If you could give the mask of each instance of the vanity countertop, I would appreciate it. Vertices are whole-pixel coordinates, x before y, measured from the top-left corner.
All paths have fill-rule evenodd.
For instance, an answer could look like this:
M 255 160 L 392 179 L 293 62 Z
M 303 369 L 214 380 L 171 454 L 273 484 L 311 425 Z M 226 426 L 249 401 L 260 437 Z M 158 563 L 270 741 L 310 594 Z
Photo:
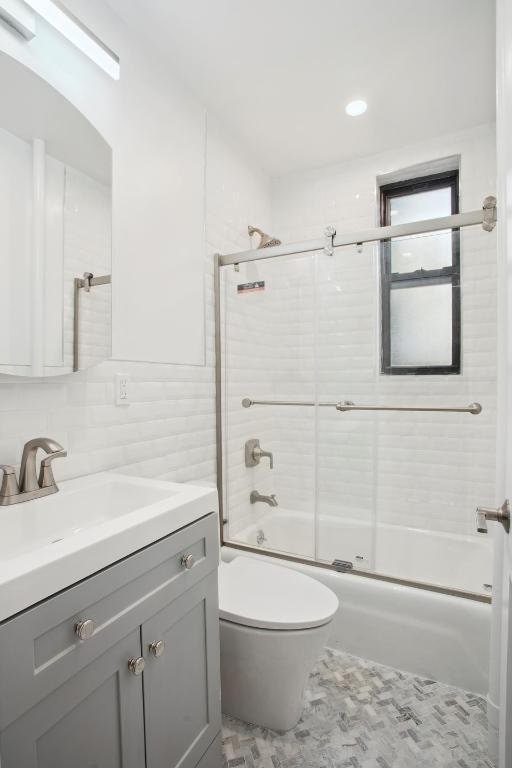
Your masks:
M 0 509 L 0 622 L 135 552 L 217 510 L 218 506 L 217 492 L 214 488 L 134 477 L 117 473 L 104 472 L 60 483 L 60 492 L 50 496 Z

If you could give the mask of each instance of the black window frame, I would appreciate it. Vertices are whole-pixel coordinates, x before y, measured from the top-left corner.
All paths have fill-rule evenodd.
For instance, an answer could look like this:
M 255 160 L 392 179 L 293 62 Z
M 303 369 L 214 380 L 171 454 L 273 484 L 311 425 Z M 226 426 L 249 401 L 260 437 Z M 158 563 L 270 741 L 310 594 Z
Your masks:
M 391 273 L 391 239 L 381 241 L 380 251 L 381 271 L 381 373 L 389 375 L 440 375 L 461 373 L 461 307 L 460 284 L 460 229 L 452 229 L 452 266 L 429 270 L 420 269 L 407 273 Z M 391 366 L 391 319 L 390 315 L 391 291 L 401 287 L 435 285 L 452 284 L 452 364 L 436 366 Z M 381 226 L 388 226 L 391 222 L 390 210 L 392 202 L 402 196 L 449 187 L 451 188 L 451 214 L 459 214 L 459 170 L 452 170 L 444 172 L 387 184 L 380 187 L 380 212 Z

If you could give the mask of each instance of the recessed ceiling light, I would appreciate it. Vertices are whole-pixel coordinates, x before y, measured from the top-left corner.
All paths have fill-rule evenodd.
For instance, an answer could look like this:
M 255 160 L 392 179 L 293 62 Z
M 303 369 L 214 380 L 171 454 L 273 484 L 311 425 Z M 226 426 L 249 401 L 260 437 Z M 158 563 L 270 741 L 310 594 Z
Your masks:
M 345 112 L 350 116 L 359 116 L 363 114 L 367 111 L 367 104 L 365 100 L 359 99 L 360 100 L 355 100 L 348 103 L 345 108 Z

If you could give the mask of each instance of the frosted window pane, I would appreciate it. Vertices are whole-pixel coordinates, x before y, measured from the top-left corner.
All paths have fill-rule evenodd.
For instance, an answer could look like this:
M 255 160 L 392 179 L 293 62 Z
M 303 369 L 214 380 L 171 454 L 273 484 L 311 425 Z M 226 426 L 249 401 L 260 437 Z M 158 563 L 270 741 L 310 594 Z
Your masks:
M 390 198 L 390 221 L 391 225 L 406 223 L 419 220 L 435 218 L 451 215 L 451 187 L 446 187 L 441 189 L 415 193 L 408 195 Z
M 421 269 L 427 270 L 440 268 L 452 265 L 452 233 L 450 229 L 445 231 L 393 239 L 391 243 L 391 272 L 396 273 L 406 273 Z
M 391 271 L 397 273 L 411 272 L 420 269 L 438 269 L 452 264 L 452 241 L 451 230 L 411 237 L 393 239 L 391 246 Z M 442 189 L 432 190 L 396 197 L 390 200 L 389 220 L 392 225 L 407 223 L 414 221 L 441 217 L 451 215 L 452 210 L 451 193 L 451 188 L 447 187 Z
M 452 284 L 437 285 L 394 289 L 391 292 L 391 366 L 439 366 L 452 364 Z

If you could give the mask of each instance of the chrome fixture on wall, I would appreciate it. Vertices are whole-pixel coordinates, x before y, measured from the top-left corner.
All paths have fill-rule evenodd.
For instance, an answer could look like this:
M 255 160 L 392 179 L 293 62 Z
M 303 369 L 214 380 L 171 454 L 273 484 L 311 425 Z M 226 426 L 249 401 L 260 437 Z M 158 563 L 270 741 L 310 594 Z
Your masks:
M 248 233 L 251 238 L 254 234 L 258 234 L 260 237 L 260 241 L 257 247 L 259 249 L 277 246 L 282 244 L 280 240 L 267 234 L 257 227 L 250 226 L 249 224 L 248 229 Z
M 248 227 L 249 235 L 252 231 L 270 239 L 256 249 L 269 248 L 268 254 L 257 254 L 252 250 L 228 254 L 218 254 L 218 263 L 219 267 L 239 264 L 262 259 L 322 251 L 327 247 L 329 250 L 351 245 L 359 247 L 365 243 L 378 242 L 392 238 L 410 236 L 479 225 L 486 231 L 493 231 L 497 221 L 497 207 L 496 198 L 490 194 L 483 201 L 481 209 L 442 217 L 357 231 L 345 234 L 337 232 L 329 237 L 326 245 L 326 237 L 300 242 L 283 244 L 263 233 L 258 228 Z
M 259 464 L 263 457 L 269 458 L 270 469 L 273 469 L 273 453 L 261 449 L 259 439 L 251 439 L 245 442 L 245 467 L 253 467 Z
M 488 531 L 487 522 L 498 522 L 502 524 L 506 532 L 510 533 L 510 520 L 511 516 L 510 509 L 510 503 L 508 499 L 506 499 L 500 508 L 477 507 L 476 512 L 476 522 L 477 532 L 487 534 Z
M 91 288 L 102 285 L 111 285 L 111 275 L 106 275 L 94 277 L 93 273 L 88 272 L 84 272 L 83 278 L 74 278 L 74 305 L 73 328 L 73 372 L 79 371 L 79 345 L 80 341 L 79 326 L 79 315 L 80 303 L 79 298 L 81 288 L 87 293 L 90 293 Z
M 480 403 L 476 402 L 471 403 L 467 406 L 398 406 L 376 405 L 357 405 L 350 401 L 337 402 L 330 402 L 298 401 L 272 400 L 254 400 L 250 398 L 244 398 L 241 403 L 244 408 L 249 408 L 255 405 L 317 407 L 334 407 L 338 412 L 359 411 L 377 411 L 432 412 L 469 413 L 473 415 L 479 415 L 482 411 L 482 407 Z
M 254 504 L 258 502 L 262 502 L 267 504 L 272 507 L 277 507 L 278 503 L 275 494 L 265 495 L 260 494 L 259 492 L 254 490 L 250 495 L 250 503 Z
M 0 491 L 0 506 L 6 506 L 38 498 L 58 492 L 58 487 L 53 476 L 52 463 L 54 459 L 67 456 L 67 452 L 60 444 L 50 438 L 35 438 L 26 443 L 23 450 L 18 484 L 14 467 L 7 465 L 0 465 L 0 469 L 3 470 L 3 479 Z M 37 452 L 40 448 L 49 455 L 42 459 L 38 478 L 37 474 L 36 463 Z

